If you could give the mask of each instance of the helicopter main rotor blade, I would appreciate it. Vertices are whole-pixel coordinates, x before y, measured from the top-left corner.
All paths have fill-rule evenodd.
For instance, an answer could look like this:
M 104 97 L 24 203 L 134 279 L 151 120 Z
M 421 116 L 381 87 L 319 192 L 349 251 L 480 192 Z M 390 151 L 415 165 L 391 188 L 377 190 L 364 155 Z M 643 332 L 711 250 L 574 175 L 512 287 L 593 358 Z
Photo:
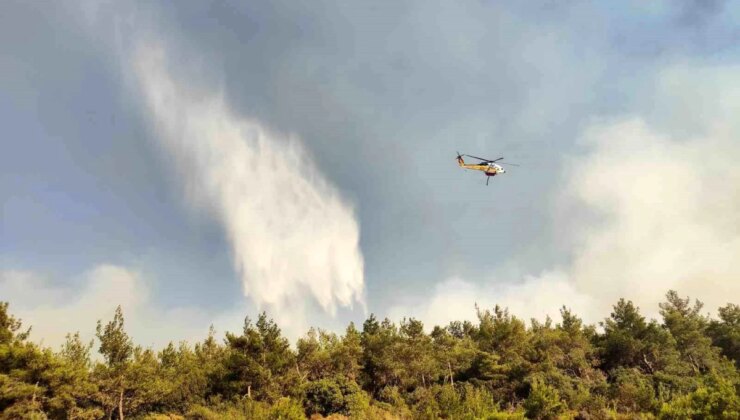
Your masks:
M 503 157 L 500 158 L 495 160 L 486 159 L 479 157 L 478 157 L 471 155 L 466 155 L 468 154 L 464 155 L 470 157 L 486 162 L 494 162 L 498 160 L 503 159 Z
M 513 166 L 520 166 L 519 164 L 515 164 L 511 163 L 501 162 L 500 164 L 508 165 Z

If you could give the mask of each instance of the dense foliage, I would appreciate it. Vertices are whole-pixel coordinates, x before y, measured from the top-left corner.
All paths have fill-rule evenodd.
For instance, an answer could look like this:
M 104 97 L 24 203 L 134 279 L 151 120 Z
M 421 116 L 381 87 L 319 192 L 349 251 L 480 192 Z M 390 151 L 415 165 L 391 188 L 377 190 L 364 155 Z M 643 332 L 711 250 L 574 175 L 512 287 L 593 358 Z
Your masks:
M 490 419 L 615 418 L 740 419 L 740 307 L 731 303 L 720 309 L 717 320 L 701 313 L 702 306 L 671 291 L 660 306 L 662 322 L 646 319 L 630 301 L 617 301 L 610 316 L 598 325 L 584 325 L 580 318 L 564 306 L 559 324 L 550 320 L 525 322 L 499 307 L 478 311 L 478 323 L 457 322 L 425 332 L 421 321 L 406 318 L 398 324 L 370 316 L 359 330 L 351 323 L 342 335 L 312 329 L 292 347 L 275 323 L 263 313 L 254 323 L 247 318 L 240 334 L 227 333 L 222 341 L 212 331 L 203 342 L 172 344 L 158 351 L 137 346 L 125 331 L 124 315 L 119 307 L 110 322 L 98 322 L 95 342 L 83 343 L 78 334 L 68 335 L 66 343 L 57 351 L 33 344 L 21 322 L 10 314 L 8 303 L 0 303 L 0 408 L 2 418 L 107 419 L 139 418 L 144 419 L 299 419 L 324 416 L 375 419 L 411 418 Z M 94 347 L 101 356 L 92 358 Z

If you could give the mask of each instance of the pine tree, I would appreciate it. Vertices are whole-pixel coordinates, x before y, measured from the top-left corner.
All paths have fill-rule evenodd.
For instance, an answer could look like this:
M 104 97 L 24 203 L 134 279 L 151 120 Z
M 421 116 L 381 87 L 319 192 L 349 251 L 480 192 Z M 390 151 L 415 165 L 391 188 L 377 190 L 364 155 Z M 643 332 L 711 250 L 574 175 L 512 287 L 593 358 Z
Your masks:
M 108 417 L 112 418 L 114 411 L 117 407 L 117 415 L 119 420 L 124 420 L 124 402 L 126 390 L 136 384 L 126 382 L 134 349 L 133 343 L 124 329 L 124 319 L 121 307 L 117 306 L 113 319 L 103 327 L 101 321 L 97 322 L 96 336 L 100 342 L 99 353 L 104 357 L 105 365 L 96 365 L 96 376 L 99 381 L 101 390 L 100 401 L 108 413 Z

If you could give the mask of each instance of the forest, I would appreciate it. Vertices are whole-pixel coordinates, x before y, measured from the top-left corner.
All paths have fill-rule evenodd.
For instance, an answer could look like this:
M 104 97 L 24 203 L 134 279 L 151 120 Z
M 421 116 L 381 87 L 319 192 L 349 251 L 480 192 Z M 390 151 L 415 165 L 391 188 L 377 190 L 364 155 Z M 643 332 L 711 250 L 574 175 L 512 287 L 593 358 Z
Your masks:
M 243 330 L 217 337 L 213 329 L 201 343 L 174 342 L 161 349 L 139 347 L 126 332 L 124 314 L 119 306 L 112 319 L 98 321 L 95 340 L 85 343 L 77 333 L 67 335 L 66 343 L 57 349 L 40 346 L 30 339 L 32 331 L 12 314 L 12 304 L 0 302 L 0 410 L 4 419 L 302 419 L 306 418 L 409 419 L 736 419 L 740 418 L 740 306 L 729 303 L 713 315 L 703 312 L 703 305 L 670 290 L 660 305 L 660 320 L 647 319 L 632 302 L 621 299 L 613 305 L 610 315 L 598 324 L 588 325 L 567 307 L 561 308 L 559 320 L 522 320 L 501 307 L 477 308 L 477 322 L 458 322 L 427 328 L 417 319 L 404 319 L 397 323 L 370 315 L 360 328 L 351 323 L 341 335 L 313 328 L 293 344 L 283 336 L 278 325 L 263 312 L 256 320 L 245 319 Z

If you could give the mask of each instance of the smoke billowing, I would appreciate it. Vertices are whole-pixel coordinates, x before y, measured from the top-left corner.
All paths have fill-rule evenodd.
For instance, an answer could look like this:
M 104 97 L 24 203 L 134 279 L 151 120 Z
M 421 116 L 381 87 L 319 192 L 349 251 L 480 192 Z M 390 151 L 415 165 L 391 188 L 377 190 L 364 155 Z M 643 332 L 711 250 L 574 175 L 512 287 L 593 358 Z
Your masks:
M 644 307 L 655 307 L 655 302 L 670 288 L 706 302 L 712 310 L 740 294 L 740 268 L 736 262 L 740 251 L 740 170 L 734 162 L 740 157 L 734 134 L 723 129 L 713 130 L 706 137 L 677 141 L 650 128 L 643 121 L 633 120 L 597 129 L 591 134 L 588 141 L 593 150 L 591 155 L 579 161 L 571 177 L 572 195 L 599 218 L 594 224 L 576 226 L 579 242 L 570 274 L 578 290 L 595 297 L 604 304 L 621 296 L 628 297 Z
M 175 80 L 168 71 L 167 54 L 162 48 L 145 45 L 134 54 L 135 71 L 165 156 L 172 157 L 189 202 L 197 208 L 207 210 L 222 224 L 232 248 L 234 265 L 242 279 L 244 292 L 260 307 L 268 306 L 281 322 L 290 324 L 300 317 L 310 301 L 315 301 L 326 311 L 333 314 L 337 308 L 363 302 L 363 259 L 359 246 L 359 228 L 352 209 L 320 172 L 296 139 L 270 132 L 258 122 L 238 117 L 233 114 L 220 96 L 206 94 L 189 86 L 187 80 Z

